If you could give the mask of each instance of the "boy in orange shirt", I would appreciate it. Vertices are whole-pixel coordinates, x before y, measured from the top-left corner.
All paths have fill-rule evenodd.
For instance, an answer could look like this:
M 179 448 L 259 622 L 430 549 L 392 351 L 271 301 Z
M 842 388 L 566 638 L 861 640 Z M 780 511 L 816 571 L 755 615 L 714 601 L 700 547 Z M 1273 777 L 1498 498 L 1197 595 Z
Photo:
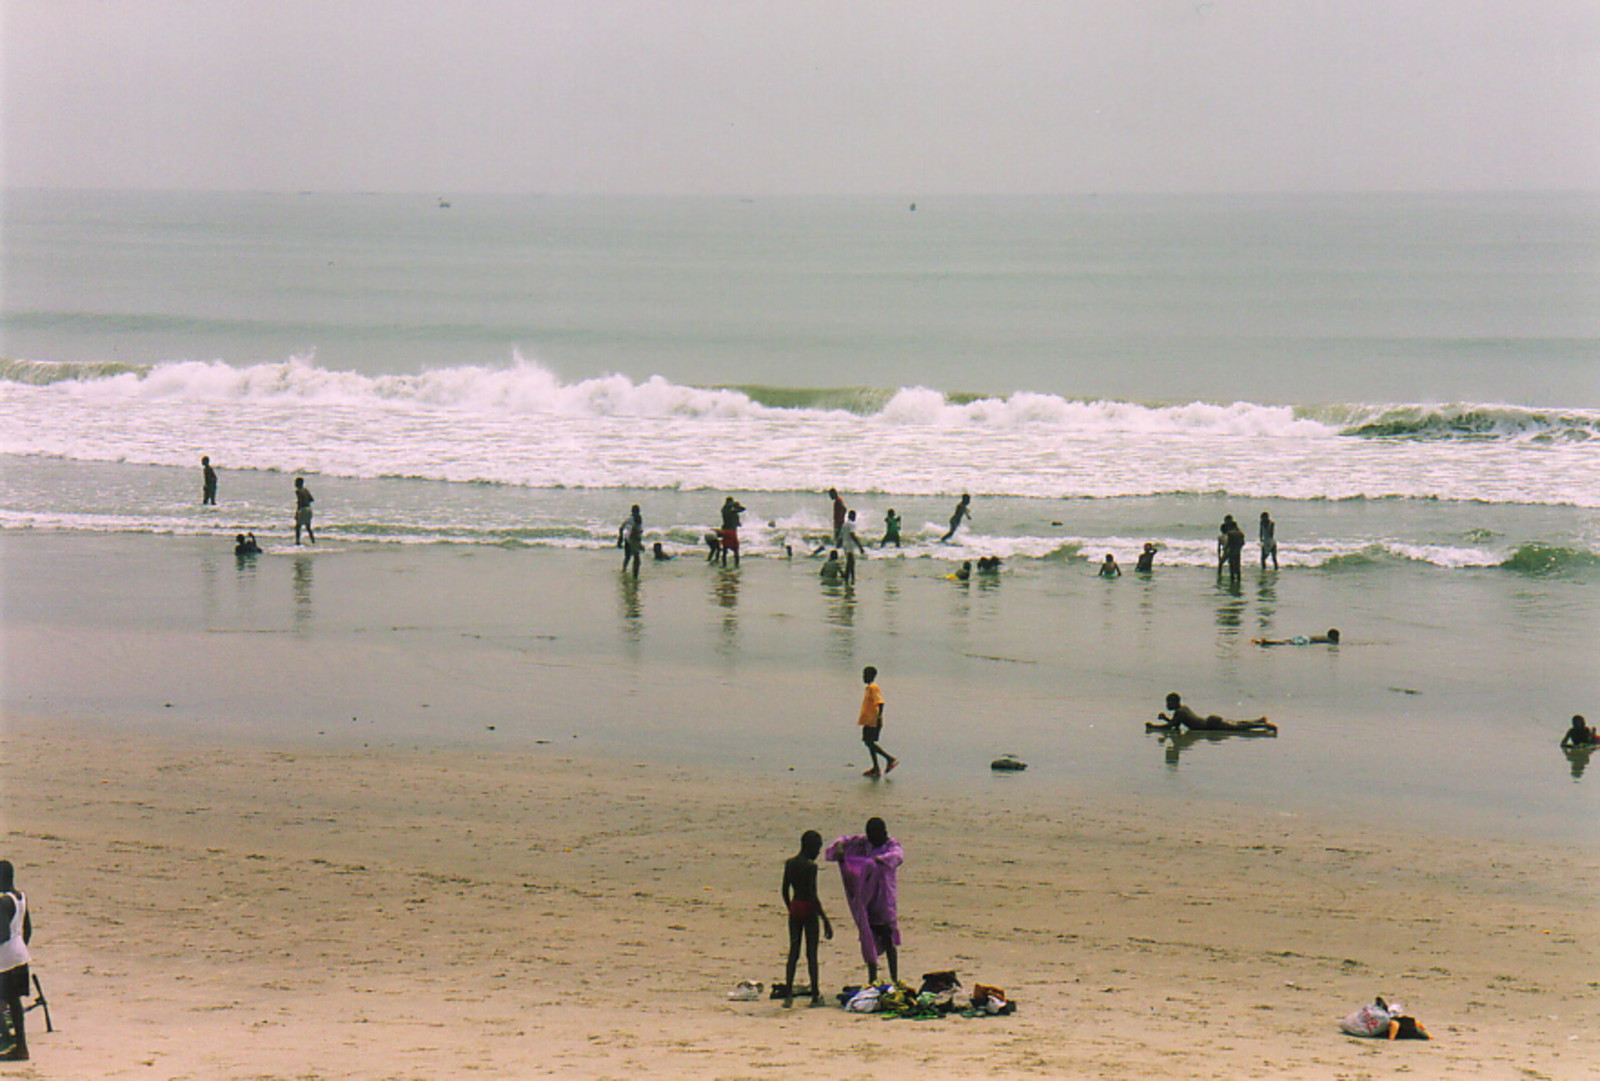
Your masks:
M 866 685 L 858 722 L 861 729 L 861 737 L 871 756 L 871 767 L 862 775 L 875 778 L 892 771 L 898 765 L 898 759 L 891 755 L 879 745 L 878 740 L 883 724 L 884 698 L 881 690 L 875 681 L 878 673 L 876 667 L 868 666 L 863 671 L 863 681 Z M 886 763 L 880 773 L 878 759 L 881 754 Z

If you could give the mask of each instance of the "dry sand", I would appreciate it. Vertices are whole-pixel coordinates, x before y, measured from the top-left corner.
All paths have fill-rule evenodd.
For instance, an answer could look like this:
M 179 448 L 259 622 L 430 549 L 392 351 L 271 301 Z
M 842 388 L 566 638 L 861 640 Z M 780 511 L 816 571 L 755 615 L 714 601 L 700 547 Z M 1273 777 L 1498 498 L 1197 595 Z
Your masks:
M 953 804 L 918 787 L 911 764 L 891 782 L 823 786 L 798 774 L 758 778 L 629 761 L 574 758 L 558 745 L 516 754 L 217 746 L 106 734 L 28 718 L 9 718 L 3 746 L 6 845 L 36 914 L 35 956 L 58 1032 L 30 1013 L 34 1061 L 0 1070 L 18 1078 L 273 1079 L 917 1077 L 1256 1078 L 1587 1078 L 1600 1057 L 1595 850 L 1428 837 L 1194 804 L 1148 810 L 1103 802 L 1049 814 L 1013 801 L 1003 780 L 984 801 Z M 909 854 L 901 878 L 905 973 L 947 968 L 1009 990 L 1021 1007 L 1014 1017 L 909 1021 L 726 999 L 738 979 L 780 977 L 785 943 L 778 875 L 802 828 L 849 832 L 881 813 Z M 1341 1036 L 1335 1020 L 1379 992 L 1402 1000 L 1434 1030 L 1434 1043 L 1391 1043 Z M 862 979 L 833 868 L 823 866 L 824 900 L 845 923 L 822 954 L 825 989 Z

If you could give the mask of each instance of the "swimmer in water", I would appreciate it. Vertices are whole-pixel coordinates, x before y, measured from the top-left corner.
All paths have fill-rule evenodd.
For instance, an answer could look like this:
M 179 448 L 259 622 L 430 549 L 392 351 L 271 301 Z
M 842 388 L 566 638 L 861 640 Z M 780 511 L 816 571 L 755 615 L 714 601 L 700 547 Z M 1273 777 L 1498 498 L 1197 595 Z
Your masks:
M 1267 731 L 1275 734 L 1279 729 L 1264 717 L 1245 720 L 1229 720 L 1216 715 L 1202 717 L 1183 704 L 1178 693 L 1172 692 L 1166 696 L 1166 705 L 1169 713 L 1158 713 L 1158 718 L 1163 724 L 1146 723 L 1146 731 L 1176 731 L 1184 727 L 1194 731 L 1239 732 L 1250 731 Z

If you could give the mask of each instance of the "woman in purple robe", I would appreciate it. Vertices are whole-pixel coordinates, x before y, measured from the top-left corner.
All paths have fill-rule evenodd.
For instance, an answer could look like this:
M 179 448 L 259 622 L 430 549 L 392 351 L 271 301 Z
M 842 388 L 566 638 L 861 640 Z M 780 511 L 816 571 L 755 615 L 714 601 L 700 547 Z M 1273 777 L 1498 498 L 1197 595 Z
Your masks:
M 825 859 L 839 863 L 847 904 L 857 926 L 862 955 L 867 965 L 869 983 L 877 984 L 879 955 L 886 957 L 890 981 L 898 981 L 897 948 L 901 941 L 897 920 L 897 870 L 904 858 L 901 846 L 890 836 L 883 819 L 875 817 L 866 822 L 866 834 L 840 836 L 826 850 Z

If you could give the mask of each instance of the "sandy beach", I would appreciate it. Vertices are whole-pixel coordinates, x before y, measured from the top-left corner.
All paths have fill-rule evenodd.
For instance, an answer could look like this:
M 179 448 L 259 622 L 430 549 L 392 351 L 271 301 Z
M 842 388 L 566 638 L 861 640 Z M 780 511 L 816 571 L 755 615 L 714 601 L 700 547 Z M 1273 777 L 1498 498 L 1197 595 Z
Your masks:
M 998 778 L 990 798 L 957 803 L 894 781 L 824 801 L 802 780 L 571 756 L 556 748 L 509 754 L 231 747 L 136 737 L 13 716 L 5 732 L 5 811 L 10 852 L 37 915 L 36 959 L 58 1031 L 48 1035 L 32 1012 L 34 1061 L 4 1071 L 25 1078 L 341 1079 L 491 1077 L 922 1077 L 932 1068 L 950 1076 L 1367 1078 L 1388 1077 L 1582 1078 L 1600 1053 L 1593 896 L 1600 863 L 1590 851 L 1491 842 L 1451 843 L 1197 804 L 1172 813 L 1103 801 L 1062 816 L 1022 813 Z M 778 872 L 803 827 L 852 832 L 870 813 L 884 816 L 909 853 L 901 880 L 906 973 L 946 968 L 1007 989 L 1022 1006 L 1013 1017 L 914 1022 L 726 1000 L 737 980 L 779 978 L 784 948 Z M 1438 1037 L 1430 1043 L 1362 1041 L 1339 1034 L 1335 1020 L 1378 992 L 1404 1001 Z M 823 951 L 824 986 L 861 982 L 847 926 Z M 823 900 L 843 916 L 837 877 L 824 867 Z
M 1179 573 L 1118 593 L 1067 567 L 960 593 L 931 568 L 872 562 L 855 594 L 820 592 L 809 564 L 754 560 L 737 573 L 682 562 L 619 580 L 610 554 L 330 545 L 238 566 L 206 539 L 15 534 L 6 537 L 3 809 L 8 851 L 36 914 L 35 960 L 58 1032 L 30 1013 L 33 1060 L 6 1076 L 224 1081 L 643 1076 L 697 1078 L 990 1076 L 1232 1078 L 1581 1078 L 1600 1052 L 1595 911 L 1600 859 L 1587 818 L 1551 835 L 1547 822 L 1593 793 L 1543 734 L 1465 722 L 1458 703 L 1496 677 L 1470 649 L 1412 677 L 1413 695 L 1386 690 L 1412 658 L 1399 647 L 1285 654 L 1248 645 L 1248 623 L 1270 612 L 1262 594 L 1211 598 Z M 803 831 L 856 832 L 878 814 L 908 852 L 901 878 L 904 976 L 943 969 L 1008 990 L 1021 1007 L 1012 1017 L 906 1021 L 727 999 L 737 981 L 781 979 L 786 943 L 778 880 Z M 1268 702 L 1286 726 L 1280 738 L 1164 743 L 1140 729 L 1167 681 L 1233 711 Z M 853 725 L 861 661 L 882 658 L 891 709 L 884 742 L 907 762 L 882 784 L 863 780 Z M 1335 1021 L 1378 994 L 1405 1002 L 1439 1039 L 1393 1045 L 1342 1036 Z M 825 991 L 863 981 L 834 868 L 823 866 L 823 900 L 844 924 L 822 956 Z M 1340 577 L 1286 581 L 1270 611 L 1283 621 L 1350 588 Z M 1381 757 L 1439 744 L 1430 778 Z M 995 752 L 1016 750 L 1033 763 L 1023 775 L 990 773 Z M 1496 769 L 1523 787 L 1527 813 L 1484 778 Z M 1428 618 L 1426 580 L 1406 618 Z M 1091 613 L 1076 626 L 1051 620 L 1059 609 Z M 1126 662 L 1148 656 L 1161 683 Z

